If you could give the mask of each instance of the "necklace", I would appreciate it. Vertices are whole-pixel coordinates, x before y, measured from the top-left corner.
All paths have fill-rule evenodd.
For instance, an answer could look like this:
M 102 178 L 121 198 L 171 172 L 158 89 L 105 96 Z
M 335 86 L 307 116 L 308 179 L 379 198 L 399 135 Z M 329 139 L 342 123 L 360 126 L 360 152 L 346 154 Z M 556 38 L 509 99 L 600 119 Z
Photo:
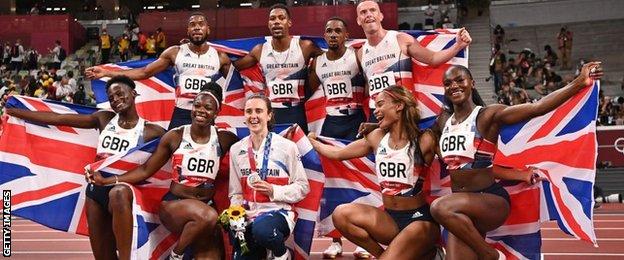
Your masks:
M 272 56 L 275 62 L 279 64 L 285 64 L 288 60 L 290 52 L 290 48 L 285 51 L 286 53 L 285 57 L 282 62 L 278 61 L 277 54 L 281 55 L 282 57 L 284 52 L 278 52 L 275 50 L 272 51 Z

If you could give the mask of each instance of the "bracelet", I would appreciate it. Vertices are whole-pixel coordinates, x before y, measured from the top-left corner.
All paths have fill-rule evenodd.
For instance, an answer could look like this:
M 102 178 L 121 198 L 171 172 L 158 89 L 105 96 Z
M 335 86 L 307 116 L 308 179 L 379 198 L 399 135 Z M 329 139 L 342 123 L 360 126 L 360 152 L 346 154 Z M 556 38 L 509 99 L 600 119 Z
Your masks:
M 119 183 L 118 178 L 117 174 L 116 176 L 115 174 L 115 183 L 113 184 L 118 184 Z

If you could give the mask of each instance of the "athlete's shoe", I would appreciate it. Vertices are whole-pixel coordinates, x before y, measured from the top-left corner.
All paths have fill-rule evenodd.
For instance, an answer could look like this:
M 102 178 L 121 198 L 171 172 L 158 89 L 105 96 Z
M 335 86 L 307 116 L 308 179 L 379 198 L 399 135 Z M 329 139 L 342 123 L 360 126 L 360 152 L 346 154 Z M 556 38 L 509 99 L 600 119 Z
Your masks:
M 287 260 L 291 259 L 290 257 L 290 253 L 287 249 L 286 253 L 281 256 L 277 257 L 273 256 L 273 255 L 271 252 L 272 258 L 268 258 L 270 259 L 277 260 Z
M 364 249 L 363 248 L 358 246 L 354 251 L 353 254 L 356 259 L 371 259 L 372 257 L 372 255 Z
M 336 242 L 332 242 L 332 243 L 323 253 L 323 258 L 326 259 L 333 259 L 337 257 L 337 256 L 341 256 L 343 251 L 342 246 L 340 243 Z

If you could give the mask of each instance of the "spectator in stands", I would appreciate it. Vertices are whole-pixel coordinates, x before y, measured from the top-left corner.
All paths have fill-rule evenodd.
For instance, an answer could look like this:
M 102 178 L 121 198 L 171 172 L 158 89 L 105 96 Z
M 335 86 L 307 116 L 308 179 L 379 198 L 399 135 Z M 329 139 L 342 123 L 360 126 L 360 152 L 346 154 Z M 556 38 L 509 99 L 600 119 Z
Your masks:
M 450 10 L 449 5 L 449 1 L 447 0 L 441 0 L 439 5 L 438 6 L 438 10 L 440 14 L 440 21 L 444 20 L 444 18 L 448 17 Z
M 29 14 L 34 15 L 38 15 L 40 11 L 39 8 L 39 3 L 35 3 L 33 7 L 30 10 Z
M 451 22 L 449 17 L 447 16 L 448 17 L 444 17 L 442 21 L 442 28 L 445 29 L 452 29 L 454 28 L 454 24 Z
M 498 24 L 495 28 L 493 32 L 494 38 L 494 43 L 497 44 L 503 45 L 504 44 L 505 32 L 503 28 L 502 28 L 500 24 Z
M 11 49 L 11 70 L 15 71 L 15 74 L 21 70 L 23 64 L 23 60 L 25 53 L 24 47 L 21 44 L 21 40 L 17 39 L 14 45 Z
M 139 34 L 140 30 L 138 26 L 139 25 L 133 24 L 131 31 L 130 38 L 130 43 L 132 55 L 135 55 L 139 53 L 139 47 L 138 49 L 139 43 Z
M 556 74 L 552 68 L 550 64 L 545 64 L 544 67 L 544 85 L 548 91 L 552 92 L 553 91 L 558 89 L 563 86 L 562 85 L 562 81 L 563 81 L 562 77 Z
M 424 13 L 426 17 L 424 25 L 425 23 L 424 29 L 426 30 L 430 30 L 434 29 L 434 20 L 433 15 L 434 17 L 435 12 L 432 5 L 431 1 L 430 1 L 428 6 Z
M 58 39 L 57 41 L 56 39 L 54 48 L 50 50 L 48 47 L 48 49 L 50 53 L 52 56 L 51 68 L 57 69 L 57 70 L 61 68 L 61 62 L 60 58 L 61 50 L 61 43 Z
M 571 68 L 570 63 L 572 44 L 573 37 L 571 31 L 567 30 L 567 26 L 563 26 L 560 31 L 557 35 L 558 44 L 558 48 L 561 54 L 561 69 L 569 69 Z
M 47 97 L 47 94 L 45 88 L 41 83 L 37 83 L 37 87 L 35 91 L 34 92 L 34 97 L 41 98 L 43 99 Z
M 146 40 L 145 47 L 145 51 L 147 55 L 148 58 L 154 58 L 158 57 L 157 48 L 157 42 L 154 34 L 150 34 L 149 38 Z
M 27 53 L 26 58 L 27 56 L 26 66 L 26 70 L 33 70 L 37 69 L 38 64 L 40 56 L 36 49 L 32 48 Z
M 58 100 L 69 103 L 73 103 L 73 101 L 72 97 L 74 93 L 73 89 L 69 83 L 69 79 L 67 76 L 63 76 L 61 80 L 57 82 L 56 87 L 56 96 L 57 100 Z
M 85 96 L 86 96 L 83 83 L 78 86 L 78 90 L 74 93 L 73 100 L 74 103 L 77 104 L 81 105 L 85 105 Z
M 10 64 L 11 58 L 11 46 L 9 42 L 6 42 L 4 46 L 3 57 L 2 63 L 7 66 L 11 65 Z
M 544 58 L 544 63 L 550 63 L 552 67 L 553 66 L 556 66 L 557 64 L 558 57 L 550 45 L 545 45 L 544 48 L 545 53 Z
M 130 41 L 128 35 L 124 34 L 121 38 L 118 43 L 118 49 L 121 61 L 126 61 L 129 59 L 129 55 Z
M 111 37 L 108 34 L 106 29 L 103 29 L 101 34 L 100 37 L 100 42 L 101 60 L 100 64 L 102 64 L 109 63 L 110 53 L 111 53 L 112 41 Z
M 74 76 L 74 72 L 70 70 L 70 71 L 67 72 L 66 77 L 67 77 L 69 86 L 71 86 L 72 92 L 78 91 L 77 90 L 77 82 L 75 78 L 73 78 Z
M 495 92 L 498 93 L 501 89 L 503 78 L 503 74 L 506 64 L 506 57 L 504 53 L 503 53 L 499 44 L 495 44 L 493 51 L 492 57 L 490 63 L 490 72 L 494 80 Z
M 157 56 L 158 56 L 166 49 L 167 45 L 165 33 L 161 30 L 163 29 L 159 27 L 156 31 L 156 46 Z
M 141 59 L 144 59 L 147 54 L 146 51 L 147 41 L 148 37 L 144 32 L 140 31 L 139 30 L 138 37 L 139 41 L 138 42 L 138 51 L 141 57 Z

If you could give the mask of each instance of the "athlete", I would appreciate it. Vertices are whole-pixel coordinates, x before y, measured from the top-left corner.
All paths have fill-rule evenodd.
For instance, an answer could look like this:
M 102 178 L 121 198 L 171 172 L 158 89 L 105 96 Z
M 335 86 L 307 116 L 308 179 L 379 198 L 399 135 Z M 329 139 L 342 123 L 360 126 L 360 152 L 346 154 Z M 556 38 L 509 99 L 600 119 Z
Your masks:
M 234 62 L 234 66 L 239 70 L 251 67 L 259 63 L 266 83 L 265 92 L 269 99 L 274 110 L 276 123 L 297 123 L 307 134 L 307 122 L 304 105 L 305 93 L 304 85 L 307 78 L 307 64 L 310 59 L 319 55 L 323 52 L 309 40 L 303 40 L 296 36 L 291 36 L 289 32 L 292 22 L 289 10 L 285 5 L 277 4 L 270 7 L 268 26 L 271 34 L 265 43 L 256 45 L 246 56 Z
M 193 106 L 193 100 L 203 86 L 210 82 L 216 82 L 219 78 L 227 76 L 231 66 L 231 62 L 227 55 L 208 45 L 207 40 L 210 30 L 206 16 L 202 13 L 192 13 L 188 20 L 187 35 L 191 42 L 169 47 L 154 61 L 144 67 L 130 70 L 111 71 L 101 67 L 86 68 L 86 76 L 90 78 L 96 78 L 109 77 L 117 75 L 125 75 L 134 80 L 140 80 L 149 78 L 171 66 L 175 68 L 176 91 L 175 106 L 169 128 L 170 129 L 191 123 L 190 111 Z
M 163 196 L 159 211 L 160 219 L 164 226 L 179 237 L 178 243 L 174 247 L 171 253 L 170 259 L 182 259 L 185 250 L 188 246 L 192 246 L 194 259 L 223 259 L 223 248 L 220 229 L 216 227 L 218 212 L 210 205 L 214 192 L 214 182 L 220 167 L 220 159 L 238 139 L 229 131 L 218 131 L 214 125 L 214 121 L 219 111 L 222 97 L 220 86 L 215 83 L 208 83 L 201 92 L 196 95 L 191 112 L 192 123 L 169 130 L 162 138 L 156 150 L 144 164 L 122 175 L 104 178 L 97 171 L 93 175 L 92 182 L 99 185 L 107 185 L 121 183 L 138 183 L 150 177 L 171 159 L 173 173 L 171 185 L 168 193 Z
M 413 92 L 412 73 L 412 58 L 432 66 L 436 66 L 445 63 L 470 44 L 472 40 L 468 32 L 462 28 L 457 32 L 455 44 L 447 49 L 435 52 L 423 47 L 411 36 L 405 33 L 384 29 L 381 24 L 384 17 L 376 1 L 369 0 L 358 3 L 357 9 L 357 22 L 362 28 L 366 36 L 366 42 L 357 52 L 358 59 L 361 63 L 368 85 L 367 92 L 370 97 L 369 108 L 374 111 L 375 96 L 388 86 L 399 85 L 407 88 Z M 374 113 L 370 113 L 369 121 L 375 122 Z
M 124 76 L 117 76 L 110 79 L 106 85 L 106 89 L 111 107 L 113 111 L 101 110 L 89 115 L 67 114 L 60 114 L 52 112 L 37 112 L 13 108 L 7 108 L 7 114 L 26 120 L 46 124 L 98 130 L 100 134 L 98 140 L 96 161 L 112 155 L 123 153 L 136 146 L 162 136 L 166 132 L 160 126 L 146 122 L 138 116 L 135 105 L 136 92 L 134 91 L 135 85 L 132 80 Z M 133 220 L 132 215 L 132 203 L 133 197 L 131 189 L 127 186 L 121 185 L 102 186 L 91 183 L 86 187 L 86 209 L 89 237 L 95 259 L 130 259 Z
M 263 259 L 266 255 L 266 250 L 270 251 L 269 259 L 291 259 L 284 241 L 292 234 L 295 224 L 295 214 L 293 210 L 293 204 L 298 202 L 305 198 L 309 191 L 309 185 L 297 146 L 294 142 L 269 131 L 274 123 L 274 114 L 271 107 L 271 102 L 267 97 L 256 94 L 247 99 L 244 111 L 246 124 L 250 132 L 249 136 L 244 138 L 232 146 L 230 156 L 229 196 L 231 201 L 231 205 L 245 205 L 247 209 L 247 217 L 250 221 L 245 234 L 247 245 L 251 251 L 243 255 L 237 241 L 234 246 L 234 259 Z
M 339 17 L 329 18 L 326 24 L 324 35 L 325 40 L 328 44 L 328 51 L 315 58 L 311 64 L 308 82 L 314 92 L 318 87 L 322 87 L 324 93 L 327 101 L 326 106 L 326 110 L 327 116 L 324 122 L 321 132 L 322 136 L 351 140 L 354 140 L 357 133 L 357 129 L 360 124 L 366 120 L 362 107 L 364 91 L 364 79 L 353 48 L 346 47 L 345 43 L 348 38 L 346 22 Z
M 484 238 L 486 233 L 501 226 L 507 218 L 510 208 L 510 196 L 501 185 L 495 182 L 495 178 L 525 181 L 533 184 L 539 179 L 530 171 L 520 171 L 524 174 L 509 174 L 492 168 L 492 157 L 495 152 L 501 126 L 518 123 L 547 113 L 555 109 L 578 92 L 603 75 L 599 62 L 591 62 L 584 65 L 579 76 L 566 86 L 554 92 L 535 103 L 529 103 L 511 106 L 496 104 L 483 107 L 474 103 L 472 98 L 475 94 L 474 81 L 469 70 L 463 66 L 455 65 L 449 68 L 444 76 L 445 97 L 451 102 L 450 113 L 441 115 L 438 127 L 442 129 L 439 141 L 439 149 L 450 173 L 452 194 L 441 197 L 432 203 L 431 210 L 433 217 L 450 232 L 446 247 L 447 259 L 496 259 L 503 254 L 488 245 Z
M 336 160 L 344 160 L 362 157 L 374 151 L 377 176 L 381 190 L 384 209 L 357 203 L 344 204 L 337 207 L 332 215 L 333 223 L 343 236 L 365 249 L 378 259 L 432 259 L 436 254 L 436 244 L 440 236 L 439 225 L 433 220 L 423 194 L 421 193 L 424 168 L 430 164 L 435 153 L 434 147 L 435 141 L 433 134 L 429 131 L 421 131 L 418 127 L 419 116 L 414 97 L 406 88 L 394 85 L 386 88 L 377 95 L 375 115 L 379 122 L 379 127 L 366 135 L 363 139 L 359 139 L 342 148 L 327 145 L 318 140 L 313 132 L 308 135 L 315 150 L 324 156 Z M 388 245 L 385 249 L 380 245 Z

